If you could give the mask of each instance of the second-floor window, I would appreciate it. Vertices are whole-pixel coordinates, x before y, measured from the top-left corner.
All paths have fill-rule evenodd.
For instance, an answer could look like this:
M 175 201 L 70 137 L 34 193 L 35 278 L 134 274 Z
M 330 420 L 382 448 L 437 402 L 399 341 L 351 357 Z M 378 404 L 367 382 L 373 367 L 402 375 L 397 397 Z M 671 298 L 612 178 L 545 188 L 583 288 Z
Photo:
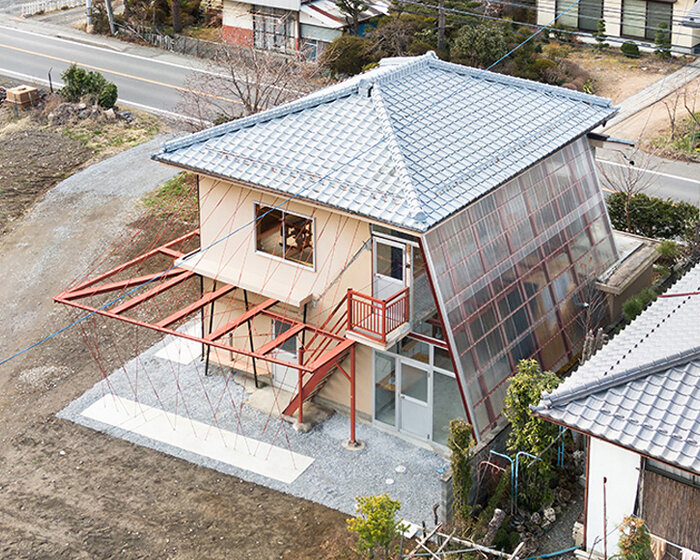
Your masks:
M 259 204 L 255 205 L 256 220 L 256 250 L 292 262 L 312 268 L 314 267 L 314 227 L 313 218 Z

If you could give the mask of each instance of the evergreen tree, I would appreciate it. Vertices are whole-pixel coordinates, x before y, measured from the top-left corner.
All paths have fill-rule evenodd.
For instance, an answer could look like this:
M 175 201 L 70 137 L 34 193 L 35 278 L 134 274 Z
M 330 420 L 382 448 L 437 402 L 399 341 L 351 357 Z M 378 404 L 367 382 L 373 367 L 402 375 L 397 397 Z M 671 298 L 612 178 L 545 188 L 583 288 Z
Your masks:
M 601 51 L 610 45 L 604 41 L 607 38 L 605 21 L 602 19 L 600 19 L 597 24 L 597 31 L 593 35 L 595 39 L 596 43 L 594 48 L 599 51 Z
M 671 59 L 671 39 L 667 24 L 662 23 L 658 25 L 655 35 L 655 54 L 663 59 Z

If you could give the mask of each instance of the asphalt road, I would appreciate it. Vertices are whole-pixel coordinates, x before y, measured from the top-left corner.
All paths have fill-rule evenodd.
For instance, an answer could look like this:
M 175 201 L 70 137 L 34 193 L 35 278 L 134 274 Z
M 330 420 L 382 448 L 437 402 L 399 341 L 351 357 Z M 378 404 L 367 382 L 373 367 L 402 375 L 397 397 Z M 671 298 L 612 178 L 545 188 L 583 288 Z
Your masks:
M 54 85 L 60 85 L 60 75 L 73 62 L 86 69 L 99 71 L 118 86 L 120 103 L 165 114 L 180 112 L 178 108 L 184 91 L 194 91 L 225 104 L 241 105 L 239 100 L 232 98 L 218 97 L 187 88 L 193 74 L 203 76 L 207 73 L 187 66 L 114 50 L 0 25 L 0 73 L 11 77 L 48 83 L 48 74 L 50 69 Z
M 667 160 L 638 154 L 636 165 L 641 166 L 643 176 L 638 183 L 645 185 L 644 193 L 653 196 L 688 202 L 700 206 L 700 164 Z M 615 157 L 612 151 L 604 150 L 597 150 L 597 161 L 599 168 L 603 168 L 611 178 L 624 178 L 629 164 L 623 158 Z M 599 173 L 602 187 L 608 192 L 612 190 L 611 185 L 607 184 L 603 173 Z
M 98 46 L 23 29 L 0 25 L 0 73 L 16 78 L 47 83 L 50 68 L 55 85 L 60 85 L 60 74 L 73 62 L 87 69 L 100 71 L 118 86 L 120 103 L 171 116 L 181 116 L 182 111 L 180 107 L 184 91 L 190 91 L 188 84 L 197 83 L 191 76 L 204 78 L 208 72 L 193 66 L 198 63 L 185 57 L 170 56 L 170 60 L 162 60 L 160 54 L 155 59 L 148 49 L 126 52 L 107 46 Z M 657 159 L 648 164 L 645 172 L 649 177 L 647 194 L 700 204 L 700 165 Z M 610 170 L 621 172 L 628 163 L 614 150 L 599 150 L 597 154 L 599 165 Z M 216 97 L 198 90 L 194 91 L 224 105 L 241 105 L 235 98 Z M 602 178 L 604 188 L 609 187 Z

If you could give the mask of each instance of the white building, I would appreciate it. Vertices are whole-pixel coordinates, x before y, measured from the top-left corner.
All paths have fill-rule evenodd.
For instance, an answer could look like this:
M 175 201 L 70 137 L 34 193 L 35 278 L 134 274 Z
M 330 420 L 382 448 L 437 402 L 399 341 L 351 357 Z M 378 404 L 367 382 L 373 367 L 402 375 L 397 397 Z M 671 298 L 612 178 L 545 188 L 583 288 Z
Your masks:
M 693 7 L 695 0 L 579 0 L 537 0 L 538 25 L 549 25 L 558 15 L 557 26 L 590 34 L 596 32 L 598 23 L 601 19 L 605 21 L 607 37 L 623 40 L 632 40 L 644 47 L 653 47 L 657 29 L 660 24 L 665 24 L 670 33 L 673 52 L 700 54 L 700 29 L 687 26 L 686 17 Z
M 232 44 L 282 52 L 303 51 L 312 59 L 316 59 L 330 42 L 342 34 L 352 24 L 333 0 L 256 0 L 255 4 L 233 0 L 223 0 L 222 32 L 225 40 Z M 361 15 L 360 19 L 363 23 L 376 16 L 388 13 L 389 5 L 388 0 L 373 0 L 369 9 Z
M 660 298 L 553 392 L 544 396 L 534 411 L 538 416 L 586 435 L 587 440 L 586 493 L 584 539 L 585 557 L 601 555 L 609 557 L 618 553 L 619 525 L 625 516 L 634 515 L 643 519 L 653 537 L 655 560 L 696 558 L 700 547 L 700 320 L 700 266 L 697 266 Z

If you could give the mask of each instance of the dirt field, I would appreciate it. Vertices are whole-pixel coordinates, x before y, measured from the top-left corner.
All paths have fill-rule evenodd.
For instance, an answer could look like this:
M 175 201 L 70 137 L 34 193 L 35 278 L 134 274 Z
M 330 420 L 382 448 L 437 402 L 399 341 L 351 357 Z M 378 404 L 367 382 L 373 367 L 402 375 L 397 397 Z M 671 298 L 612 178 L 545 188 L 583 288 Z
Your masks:
M 628 58 L 621 54 L 618 49 L 611 48 L 600 54 L 589 48 L 584 48 L 570 53 L 568 58 L 583 67 L 590 73 L 596 88 L 596 95 L 610 98 L 616 103 L 634 94 L 662 78 L 669 69 L 669 63 L 650 55 L 637 59 Z M 683 61 L 674 61 L 671 65 L 670 72 L 677 70 L 683 66 Z
M 0 558 L 17 559 L 246 559 L 292 559 L 353 558 L 343 545 L 348 541 L 344 514 L 237 479 L 55 418 L 54 414 L 99 380 L 99 371 L 77 328 L 73 328 L 0 367 Z M 76 316 L 53 304 L 50 299 L 126 228 L 130 234 L 141 209 L 138 200 L 124 195 L 98 196 L 89 192 L 69 192 L 42 200 L 38 205 L 28 197 L 24 217 L 16 219 L 7 233 L 0 238 L 0 320 L 4 330 L 0 342 L 0 360 L 69 323 Z M 133 329 L 113 324 L 108 332 L 98 326 L 98 336 L 134 353 L 156 339 L 142 331 L 135 347 Z M 62 150 L 76 149 L 84 164 L 92 155 L 79 146 L 81 142 L 53 132 L 48 136 L 32 135 L 51 143 L 62 137 Z M 38 177 L 32 157 L 22 152 L 12 176 Z M 56 179 L 81 165 L 67 158 L 63 168 L 52 168 L 42 189 L 49 188 Z M 35 189 L 34 200 L 42 199 L 40 189 Z M 107 371 L 119 364 L 109 363 Z M 159 228 L 158 221 L 148 227 Z
M 46 116 L 62 100 L 55 96 L 47 100 L 46 106 L 16 114 L 6 106 L 0 106 L 0 236 L 4 233 L 55 184 L 84 167 L 154 137 L 162 127 L 155 118 L 149 115 L 139 114 L 133 124 L 121 122 L 104 123 L 88 119 L 59 126 L 48 126 Z M 3 78 L 0 85 L 11 87 L 18 84 Z
M 677 91 L 648 108 L 638 113 L 609 129 L 607 133 L 620 137 L 635 140 L 641 136 L 642 140 L 642 148 L 646 151 L 653 152 L 664 157 L 676 159 L 686 159 L 675 154 L 666 149 L 659 149 L 658 143 L 653 141 L 670 135 L 670 124 L 669 109 L 672 113 L 677 97 L 676 114 L 677 123 L 687 118 L 687 113 L 683 105 L 683 95 L 685 91 L 689 102 L 700 93 L 700 79 L 696 79 Z

